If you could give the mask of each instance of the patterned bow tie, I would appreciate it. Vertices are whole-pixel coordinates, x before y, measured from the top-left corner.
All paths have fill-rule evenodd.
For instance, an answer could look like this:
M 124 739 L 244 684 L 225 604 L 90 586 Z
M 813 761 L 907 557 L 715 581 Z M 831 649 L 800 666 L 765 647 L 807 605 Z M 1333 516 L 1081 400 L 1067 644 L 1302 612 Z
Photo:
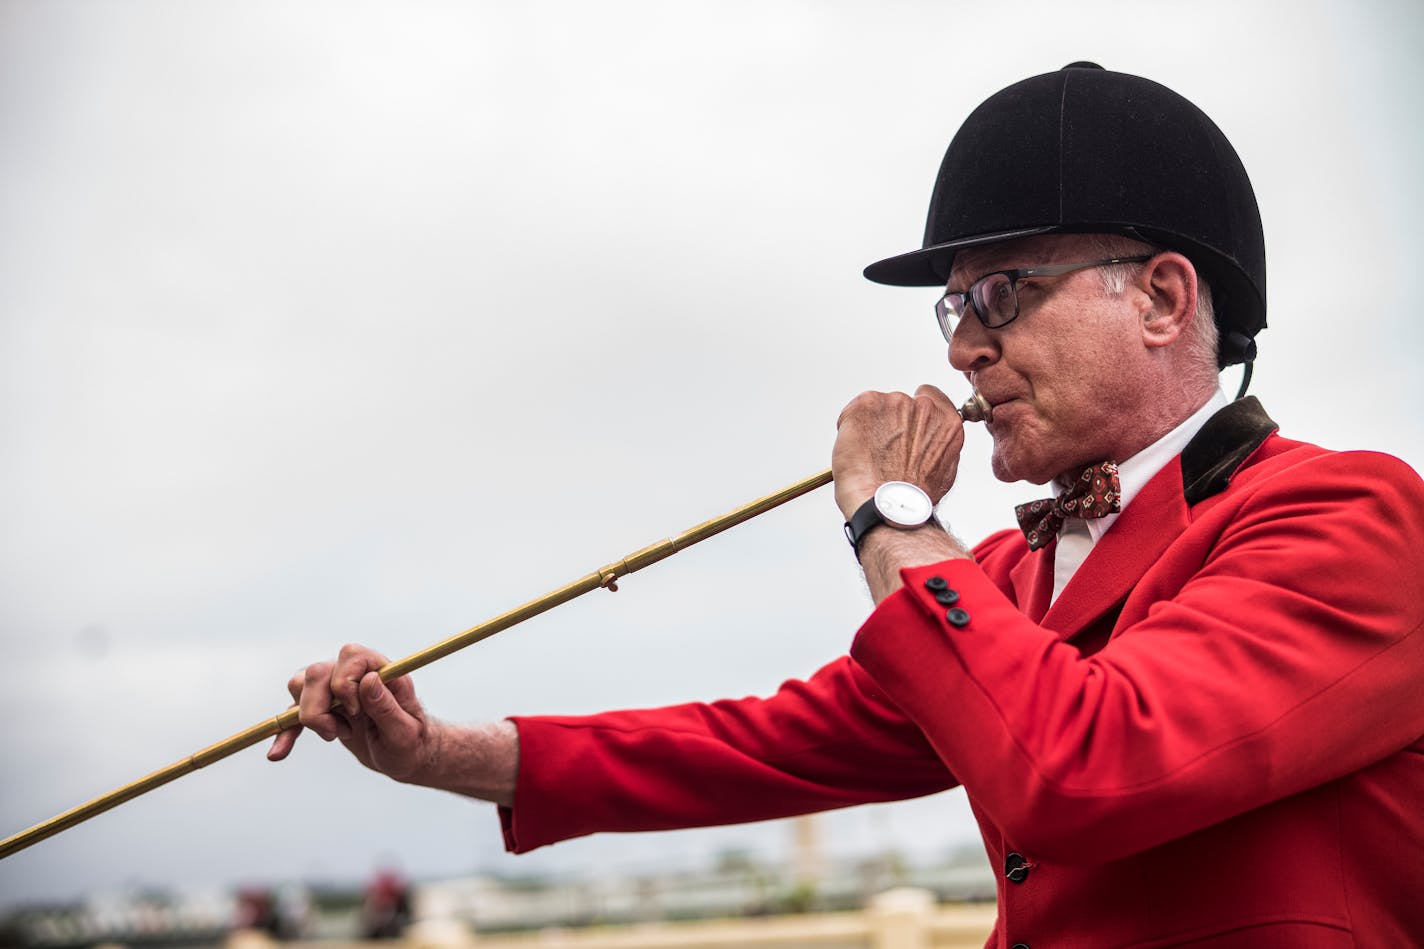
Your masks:
M 1087 519 L 1120 512 L 1120 488 L 1117 463 L 1109 461 L 1087 467 L 1072 484 L 1056 498 L 1043 499 L 1016 506 L 1015 511 L 1019 524 L 1025 535 L 1031 551 L 1045 546 L 1055 538 L 1065 519 L 1072 517 Z

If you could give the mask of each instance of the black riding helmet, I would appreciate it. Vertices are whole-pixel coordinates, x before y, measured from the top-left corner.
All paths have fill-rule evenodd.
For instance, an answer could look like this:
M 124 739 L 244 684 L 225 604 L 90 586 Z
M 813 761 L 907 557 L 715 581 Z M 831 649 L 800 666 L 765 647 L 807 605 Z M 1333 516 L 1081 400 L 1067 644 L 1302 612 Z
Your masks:
M 1013 84 L 989 98 L 967 118 L 947 149 L 932 195 L 922 249 L 876 262 L 863 271 L 871 281 L 898 286 L 944 286 L 959 248 L 1046 233 L 1117 233 L 1179 251 L 1190 259 L 1210 283 L 1220 339 L 1219 367 L 1255 359 L 1255 335 L 1266 325 L 1264 240 L 1259 212 L 1249 178 L 1233 147 L 1209 117 L 1185 98 L 1155 82 L 1081 62 Z

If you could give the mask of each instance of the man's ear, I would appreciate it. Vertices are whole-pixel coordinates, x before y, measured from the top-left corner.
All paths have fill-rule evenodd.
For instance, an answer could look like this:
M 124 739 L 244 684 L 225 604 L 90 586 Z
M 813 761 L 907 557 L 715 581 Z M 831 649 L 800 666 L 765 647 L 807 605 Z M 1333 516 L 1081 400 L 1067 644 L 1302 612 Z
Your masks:
M 1143 341 L 1150 348 L 1164 347 L 1171 344 L 1184 333 L 1194 317 L 1197 302 L 1198 282 L 1195 268 L 1185 256 L 1175 252 L 1164 252 L 1154 257 L 1145 264 L 1135 283 L 1140 292 Z

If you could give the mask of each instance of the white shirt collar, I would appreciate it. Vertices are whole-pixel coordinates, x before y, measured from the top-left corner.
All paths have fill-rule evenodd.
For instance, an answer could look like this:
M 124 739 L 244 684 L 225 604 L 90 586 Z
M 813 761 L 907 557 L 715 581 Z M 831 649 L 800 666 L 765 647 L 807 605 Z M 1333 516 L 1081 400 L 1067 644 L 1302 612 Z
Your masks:
M 1160 470 L 1183 450 L 1209 418 L 1229 403 L 1224 393 L 1218 388 L 1211 398 L 1191 416 L 1143 450 L 1119 463 L 1120 501 L 1120 513 L 1087 520 L 1086 525 L 1095 545 L 1141 490 Z M 1055 496 L 1063 490 L 1055 480 L 1053 488 Z

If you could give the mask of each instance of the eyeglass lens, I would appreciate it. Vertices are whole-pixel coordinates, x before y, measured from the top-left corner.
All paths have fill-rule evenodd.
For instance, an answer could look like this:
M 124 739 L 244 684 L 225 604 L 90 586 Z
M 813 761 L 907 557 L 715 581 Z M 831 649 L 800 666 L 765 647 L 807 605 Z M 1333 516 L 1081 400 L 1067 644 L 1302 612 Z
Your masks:
M 1015 288 L 1010 277 L 1002 273 L 993 273 L 981 278 L 964 293 L 948 293 L 937 303 L 936 310 L 942 331 L 948 342 L 959 322 L 973 306 L 982 322 L 988 328 L 1000 327 L 1012 321 L 1017 314 L 1017 302 Z
M 987 326 L 992 328 L 1000 326 L 1012 321 L 1017 314 L 1017 302 L 1015 289 L 1009 275 L 994 272 L 974 284 L 970 289 L 975 305 Z

